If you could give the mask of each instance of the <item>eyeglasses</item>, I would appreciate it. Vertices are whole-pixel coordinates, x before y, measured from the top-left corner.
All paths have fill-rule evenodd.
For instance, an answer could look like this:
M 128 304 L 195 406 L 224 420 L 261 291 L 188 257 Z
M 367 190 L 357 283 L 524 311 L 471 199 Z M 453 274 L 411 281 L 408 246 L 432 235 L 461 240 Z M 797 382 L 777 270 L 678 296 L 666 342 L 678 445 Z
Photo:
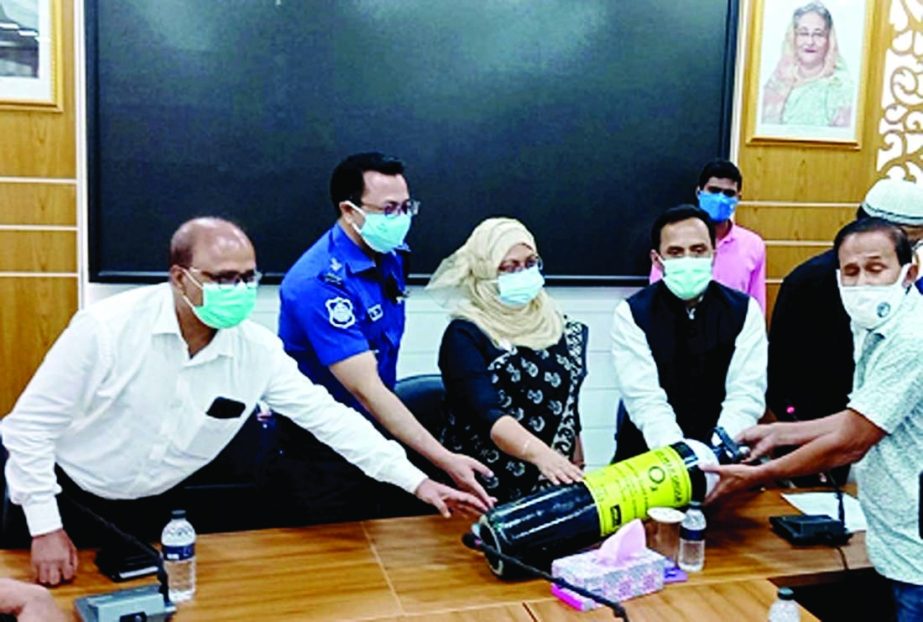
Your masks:
M 541 272 L 543 269 L 543 260 L 538 256 L 534 256 L 525 260 L 525 263 L 509 262 L 503 263 L 499 266 L 498 271 L 499 274 L 513 274 L 529 269 L 536 268 Z
M 390 217 L 407 214 L 407 215 L 414 216 L 418 214 L 420 206 L 420 201 L 409 199 L 401 203 L 395 202 L 387 202 L 382 205 L 373 205 L 360 202 L 362 206 L 371 208 L 375 211 L 383 213 Z
M 233 288 L 242 283 L 249 287 L 253 288 L 257 287 L 264 274 L 256 269 L 242 273 L 231 271 L 226 271 L 215 273 L 203 270 L 190 266 L 188 270 L 196 272 L 206 277 L 208 281 L 215 284 L 221 289 L 228 289 Z M 201 286 L 202 284 L 196 281 Z
M 738 196 L 738 191 L 734 189 L 727 188 L 723 188 L 716 186 L 706 186 L 704 190 L 708 193 L 713 194 L 723 194 L 727 197 L 734 198 Z
M 822 40 L 826 40 L 828 37 L 828 32 L 824 30 L 820 30 L 810 31 L 804 29 L 800 29 L 795 31 L 796 37 L 800 39 Z

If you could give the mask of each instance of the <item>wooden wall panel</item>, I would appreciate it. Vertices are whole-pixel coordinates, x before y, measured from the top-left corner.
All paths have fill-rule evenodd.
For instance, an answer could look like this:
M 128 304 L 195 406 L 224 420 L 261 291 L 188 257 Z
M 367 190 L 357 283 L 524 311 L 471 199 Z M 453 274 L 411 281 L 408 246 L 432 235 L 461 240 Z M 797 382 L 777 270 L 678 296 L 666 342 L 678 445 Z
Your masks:
M 874 149 L 848 150 L 832 147 L 826 150 L 820 147 L 776 145 L 742 145 L 738 163 L 745 177 L 744 193 L 746 200 L 821 203 L 850 203 L 858 206 L 868 189 L 877 177 L 874 167 L 869 160 Z
M 63 112 L 50 112 L 38 110 L 0 110 L 0 176 L 20 177 L 76 178 L 76 124 L 74 54 L 74 1 L 62 0 L 63 88 Z
M 767 309 L 773 309 L 776 302 L 781 284 L 781 279 L 767 279 Z M 767 315 L 767 323 L 771 323 L 771 315 Z
M 767 310 L 770 317 L 781 279 L 798 264 L 828 247 L 838 229 L 854 218 L 856 209 L 873 183 L 879 179 L 876 160 L 882 141 L 879 133 L 885 56 L 894 32 L 888 20 L 889 2 L 873 2 L 864 80 L 865 86 L 859 113 L 863 122 L 858 145 L 818 144 L 751 140 L 748 134 L 752 114 L 756 112 L 756 102 L 752 100 L 751 81 L 760 68 L 753 62 L 757 21 L 752 0 L 745 0 L 742 16 L 748 16 L 748 23 L 742 23 L 738 32 L 745 33 L 746 60 L 743 64 L 743 84 L 738 85 L 738 91 L 744 94 L 735 112 L 740 122 L 737 161 L 744 175 L 744 199 L 737 211 L 737 222 L 759 233 L 767 242 Z
M 854 219 L 858 205 L 821 205 L 801 204 L 755 205 L 750 203 L 742 202 L 738 208 L 736 222 L 748 228 L 759 232 L 765 240 L 779 240 L 827 242 L 832 241 L 839 229 Z
M 0 182 L 0 222 L 6 229 L 0 231 L 0 370 L 0 417 L 7 413 L 52 344 L 78 307 L 78 277 L 32 276 L 12 276 L 8 272 L 77 272 L 77 225 L 75 39 L 74 12 L 77 2 L 62 0 L 62 92 L 61 111 L 0 109 L 0 178 L 6 178 Z M 45 179 L 61 180 L 62 183 L 47 183 Z M 74 230 L 54 230 L 54 227 L 68 227 Z
M 0 230 L 0 273 L 5 272 L 62 272 L 75 273 L 77 269 L 76 231 L 6 231 Z
M 38 183 L 0 183 L 0 225 L 48 225 L 77 226 L 76 190 L 76 184 Z
M 17 398 L 42 360 L 47 350 L 65 327 L 77 306 L 77 278 L 20 278 L 0 276 L 0 333 L 3 337 L 0 341 L 0 356 L 3 372 L 0 376 L 0 417 L 9 412 Z
M 767 279 L 782 279 L 794 268 L 808 259 L 817 255 L 828 249 L 832 245 L 823 243 L 818 244 L 804 243 L 781 243 L 777 244 L 769 243 L 767 247 Z

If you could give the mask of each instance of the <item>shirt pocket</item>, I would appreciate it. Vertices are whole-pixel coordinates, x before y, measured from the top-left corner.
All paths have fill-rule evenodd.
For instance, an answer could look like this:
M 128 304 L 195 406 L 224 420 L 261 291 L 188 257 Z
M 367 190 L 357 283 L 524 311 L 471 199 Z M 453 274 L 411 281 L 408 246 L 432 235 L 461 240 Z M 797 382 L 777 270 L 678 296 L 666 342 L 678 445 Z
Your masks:
M 196 414 L 195 420 L 187 424 L 181 424 L 175 440 L 174 447 L 179 454 L 186 457 L 207 461 L 213 459 L 231 441 L 246 419 L 247 414 L 235 419 L 218 419 L 210 417 L 203 412 Z

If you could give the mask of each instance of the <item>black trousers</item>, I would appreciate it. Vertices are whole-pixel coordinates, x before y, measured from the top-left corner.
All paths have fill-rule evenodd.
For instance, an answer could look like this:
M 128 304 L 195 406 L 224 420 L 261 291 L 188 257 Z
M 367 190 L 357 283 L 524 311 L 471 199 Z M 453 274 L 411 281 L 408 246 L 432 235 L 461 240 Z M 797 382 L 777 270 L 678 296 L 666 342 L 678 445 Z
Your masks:
M 117 533 L 104 523 L 110 523 L 118 529 L 144 541 L 159 541 L 161 530 L 169 520 L 171 510 L 175 508 L 185 508 L 186 491 L 178 487 L 159 495 L 130 500 L 112 500 L 103 498 L 81 489 L 60 467 L 56 467 L 56 476 L 63 491 L 56 497 L 65 530 L 77 547 L 98 547 L 121 539 Z M 31 541 L 24 514 L 20 506 L 11 504 L 5 494 L 0 544 L 4 548 L 29 548 Z
M 395 486 L 374 480 L 311 434 L 286 418 L 280 417 L 277 423 L 279 434 L 279 450 L 271 456 L 261 474 L 260 488 L 264 490 L 270 512 L 287 525 L 301 525 L 431 513 L 432 509 L 412 495 Z M 432 478 L 442 477 L 442 473 L 414 451 L 408 451 L 408 458 Z

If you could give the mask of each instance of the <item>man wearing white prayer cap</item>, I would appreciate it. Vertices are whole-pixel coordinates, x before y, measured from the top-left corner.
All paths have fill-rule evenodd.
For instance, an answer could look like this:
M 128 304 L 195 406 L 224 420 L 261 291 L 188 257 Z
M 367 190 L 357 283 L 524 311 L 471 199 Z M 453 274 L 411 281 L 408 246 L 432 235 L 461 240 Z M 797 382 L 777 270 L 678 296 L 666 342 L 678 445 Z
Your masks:
M 854 364 L 853 338 L 849 317 L 843 307 L 836 281 L 837 256 L 829 250 L 806 261 L 794 269 L 783 281 L 774 307 L 770 329 L 767 404 L 779 420 L 786 421 L 816 419 L 846 408 L 853 383 Z M 923 185 L 903 180 L 883 179 L 876 182 L 868 192 L 857 212 L 857 220 L 872 216 L 883 218 L 903 229 L 915 249 L 917 265 L 921 263 L 921 239 L 923 235 Z M 834 470 L 833 475 L 838 481 L 845 481 L 849 467 Z M 796 481 L 800 484 L 816 484 L 818 478 L 810 477 Z M 919 290 L 923 285 L 919 279 L 915 284 Z

